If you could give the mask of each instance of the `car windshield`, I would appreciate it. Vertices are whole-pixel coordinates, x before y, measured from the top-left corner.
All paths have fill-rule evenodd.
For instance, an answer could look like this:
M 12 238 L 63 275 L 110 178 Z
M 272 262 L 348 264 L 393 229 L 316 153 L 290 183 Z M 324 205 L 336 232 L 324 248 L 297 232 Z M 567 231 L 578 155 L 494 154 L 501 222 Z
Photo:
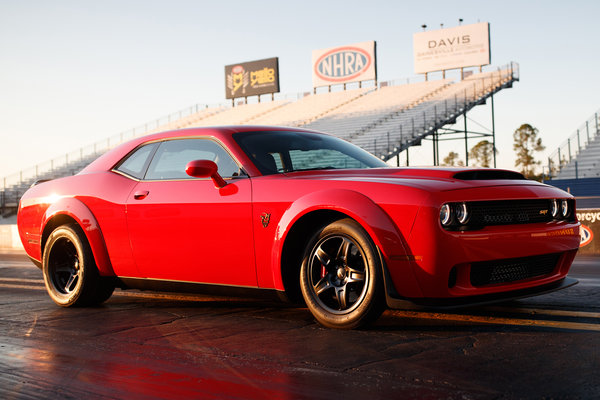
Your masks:
M 385 163 L 362 149 L 339 138 L 333 136 L 315 133 L 292 131 L 262 131 L 258 132 L 240 132 L 233 135 L 234 139 L 254 163 L 263 175 L 300 171 L 327 169 L 356 169 L 386 167 Z

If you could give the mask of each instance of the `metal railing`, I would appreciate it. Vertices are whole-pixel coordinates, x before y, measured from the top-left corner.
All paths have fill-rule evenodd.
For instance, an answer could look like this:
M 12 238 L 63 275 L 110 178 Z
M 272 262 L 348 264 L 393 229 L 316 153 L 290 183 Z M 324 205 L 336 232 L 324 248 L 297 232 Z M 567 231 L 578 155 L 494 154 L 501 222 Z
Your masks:
M 1 189 L 6 190 L 12 187 L 18 187 L 25 183 L 45 177 L 69 165 L 88 160 L 92 157 L 101 155 L 108 150 L 134 138 L 157 131 L 175 121 L 197 113 L 203 110 L 212 108 L 216 109 L 228 107 L 223 104 L 207 105 L 209 104 L 197 104 L 192 106 L 159 118 L 144 124 L 122 132 L 87 146 L 82 147 L 76 150 L 40 163 L 32 167 L 25 169 L 13 174 L 3 177 L 1 183 Z
M 586 149 L 590 143 L 600 136 L 600 131 L 600 110 L 598 110 L 581 125 L 575 131 L 570 137 L 566 140 L 548 157 L 547 164 L 544 168 L 544 172 L 550 179 L 556 177 L 564 169 L 569 166 L 575 167 L 575 177 L 578 178 L 578 168 L 576 157 L 580 154 L 582 150 Z
M 366 150 L 386 161 L 395 156 L 407 148 L 420 142 L 424 138 L 455 119 L 459 116 L 475 106 L 495 92 L 519 79 L 519 64 L 512 62 L 510 64 L 500 67 L 487 76 L 470 78 L 464 81 L 472 82 L 459 92 L 451 87 L 445 88 L 451 95 L 436 101 L 426 101 L 410 109 L 403 110 L 395 113 L 398 117 L 401 113 L 412 114 L 409 119 L 405 119 L 395 127 L 394 131 L 390 131 L 385 134 L 365 140 L 370 130 L 386 122 L 395 115 L 383 118 L 368 129 L 353 139 L 354 143 L 359 145 Z
M 129 140 L 164 129 L 169 129 L 169 125 L 177 121 L 205 110 L 214 109 L 215 113 L 232 107 L 231 101 L 212 104 L 197 104 L 159 118 L 109 137 L 100 141 L 46 161 L 37 164 L 31 167 L 3 177 L 0 183 L 0 187 L 4 192 L 11 188 L 16 189 L 39 179 L 53 175 L 53 172 L 79 161 L 84 162 L 98 156 L 111 149 Z M 312 94 L 312 92 L 300 92 L 296 93 L 277 93 L 272 96 L 268 95 L 256 96 L 236 99 L 235 105 L 250 104 L 271 99 L 275 101 L 282 100 L 295 101 Z M 423 74 L 412 77 L 383 82 L 379 82 L 378 86 L 394 86 L 425 81 Z M 358 88 L 358 83 L 347 84 L 347 89 Z M 334 91 L 342 90 L 342 85 L 335 85 Z M 366 83 L 365 88 L 371 85 Z
M 2 178 L 0 182 L 0 211 L 8 206 L 13 207 L 30 184 L 40 179 L 51 179 L 56 177 L 75 174 L 95 158 L 107 151 L 127 141 L 144 135 L 163 130 L 175 129 L 174 124 L 182 119 L 196 115 L 204 111 L 216 113 L 224 111 L 234 106 L 230 101 L 216 104 L 197 104 L 159 118 L 109 137 L 105 139 L 27 168 Z M 288 100 L 295 101 L 312 94 L 312 92 L 298 92 L 300 93 L 266 95 L 245 99 L 237 99 L 238 102 L 251 103 L 258 102 L 268 97 L 268 101 Z M 413 77 L 377 83 L 377 87 L 390 86 L 396 86 L 425 81 L 423 74 Z M 512 63 L 507 67 L 502 67 L 498 70 L 509 68 L 512 76 L 518 77 L 518 64 Z M 347 89 L 357 88 L 359 84 L 347 84 Z M 364 87 L 374 86 L 374 83 L 366 83 Z M 474 84 L 474 95 L 476 95 L 476 84 Z M 341 90 L 337 86 L 334 91 Z M 371 150 L 377 150 L 377 145 Z M 423 125 L 427 125 L 431 122 L 427 122 Z M 434 119 L 438 119 L 437 115 Z

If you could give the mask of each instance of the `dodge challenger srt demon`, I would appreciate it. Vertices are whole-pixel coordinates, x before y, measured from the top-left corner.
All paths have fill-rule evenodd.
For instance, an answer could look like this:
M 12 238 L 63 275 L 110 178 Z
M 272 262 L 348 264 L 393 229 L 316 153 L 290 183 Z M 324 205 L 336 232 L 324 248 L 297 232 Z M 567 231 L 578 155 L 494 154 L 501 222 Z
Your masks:
M 573 197 L 559 189 L 523 178 L 521 174 L 505 170 L 474 168 L 391 168 L 382 161 L 350 143 L 330 135 L 295 128 L 238 126 L 170 131 L 134 139 L 102 155 L 76 175 L 35 184 L 21 198 L 18 215 L 19 235 L 30 258 L 42 271 L 51 300 L 64 307 L 100 304 L 108 299 L 116 287 L 127 289 L 189 291 L 246 295 L 259 293 L 304 303 L 320 324 L 337 328 L 355 328 L 375 320 L 385 308 L 406 307 L 407 301 L 433 306 L 459 306 L 527 296 L 561 289 L 577 282 L 567 276 L 580 241 Z

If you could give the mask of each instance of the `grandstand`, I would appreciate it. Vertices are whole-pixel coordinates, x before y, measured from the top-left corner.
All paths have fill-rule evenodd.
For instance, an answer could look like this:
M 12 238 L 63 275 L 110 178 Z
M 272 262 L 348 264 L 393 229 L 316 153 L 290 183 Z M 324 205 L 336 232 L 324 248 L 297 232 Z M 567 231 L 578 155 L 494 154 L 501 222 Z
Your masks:
M 566 179 L 595 178 L 600 176 L 600 128 L 598 116 L 600 110 L 585 121 L 560 147 L 551 154 L 548 160 L 548 173 L 551 179 L 561 180 Z
M 15 214 L 19 198 L 30 185 L 36 181 L 75 174 L 105 151 L 131 138 L 160 131 L 192 127 L 241 124 L 294 126 L 329 132 L 360 146 L 386 162 L 446 125 L 455 123 L 458 116 L 466 114 L 470 109 L 485 102 L 487 98 L 502 89 L 512 87 L 512 83 L 519 80 L 518 64 L 511 63 L 491 71 L 476 73 L 460 81 L 444 79 L 412 83 L 382 82 L 375 86 L 319 93 L 308 93 L 249 104 L 202 106 L 198 105 L 121 134 L 3 179 L 0 195 L 0 215 L 4 217 Z
M 547 174 L 548 178 L 545 182 L 569 192 L 577 197 L 577 206 L 582 208 L 595 207 L 600 207 L 600 124 L 599 117 L 600 109 L 589 118 L 556 150 L 548 157 Z

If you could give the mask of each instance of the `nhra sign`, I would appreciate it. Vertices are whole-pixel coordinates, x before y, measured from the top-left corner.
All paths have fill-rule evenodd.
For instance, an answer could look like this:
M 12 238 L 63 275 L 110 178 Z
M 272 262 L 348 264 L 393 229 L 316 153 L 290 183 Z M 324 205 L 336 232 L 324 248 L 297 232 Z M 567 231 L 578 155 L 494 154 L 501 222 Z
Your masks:
M 243 97 L 272 93 L 277 93 L 280 91 L 279 86 L 278 57 L 265 59 L 225 66 L 226 99 L 233 99 Z
M 312 51 L 313 75 L 313 87 L 327 86 L 337 84 L 361 81 L 373 80 L 377 80 L 376 65 L 376 41 L 368 41 L 345 46 L 316 50 Z
M 422 73 L 466 67 L 487 65 L 491 63 L 489 23 L 479 23 L 468 25 L 416 33 L 413 36 L 414 63 L 415 73 Z
M 600 255 L 600 209 L 581 209 L 577 211 L 577 217 L 581 224 L 580 229 L 580 233 L 581 239 L 580 243 L 579 254 Z

